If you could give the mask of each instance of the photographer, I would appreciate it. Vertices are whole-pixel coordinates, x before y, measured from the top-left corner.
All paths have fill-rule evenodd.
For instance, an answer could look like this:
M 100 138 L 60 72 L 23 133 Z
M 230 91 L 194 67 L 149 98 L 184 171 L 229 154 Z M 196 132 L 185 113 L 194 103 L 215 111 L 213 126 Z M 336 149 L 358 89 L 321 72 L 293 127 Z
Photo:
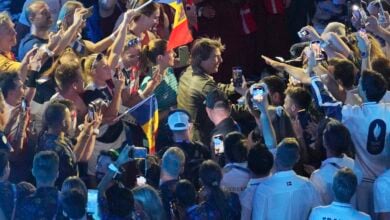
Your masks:
M 63 104 L 59 103 L 52 103 L 47 108 L 44 114 L 44 119 L 45 125 L 37 145 L 37 151 L 48 150 L 55 151 L 58 155 L 60 160 L 59 175 L 56 185 L 60 186 L 67 177 L 78 175 L 78 171 L 77 162 L 81 161 L 85 162 L 88 161 L 92 153 L 97 134 L 94 130 L 101 124 L 102 116 L 98 113 L 93 121 L 89 122 L 87 117 L 85 118 L 84 127 L 78 136 L 75 146 L 69 138 L 69 133 L 74 127 L 72 129 L 71 118 L 71 110 Z M 75 126 L 74 122 L 72 126 Z

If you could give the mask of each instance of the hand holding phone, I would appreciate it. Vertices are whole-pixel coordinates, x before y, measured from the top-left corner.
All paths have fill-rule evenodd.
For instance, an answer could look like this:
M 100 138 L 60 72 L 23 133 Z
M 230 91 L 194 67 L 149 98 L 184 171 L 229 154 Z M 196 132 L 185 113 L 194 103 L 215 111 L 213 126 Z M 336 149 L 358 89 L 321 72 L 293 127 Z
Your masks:
M 310 48 L 315 54 L 316 61 L 317 60 L 323 60 L 324 58 L 324 56 L 321 49 L 321 45 L 320 41 L 312 41 L 310 44 Z
M 213 136 L 214 151 L 216 155 L 220 155 L 220 154 L 224 153 L 224 151 L 223 136 L 223 135 L 221 134 Z

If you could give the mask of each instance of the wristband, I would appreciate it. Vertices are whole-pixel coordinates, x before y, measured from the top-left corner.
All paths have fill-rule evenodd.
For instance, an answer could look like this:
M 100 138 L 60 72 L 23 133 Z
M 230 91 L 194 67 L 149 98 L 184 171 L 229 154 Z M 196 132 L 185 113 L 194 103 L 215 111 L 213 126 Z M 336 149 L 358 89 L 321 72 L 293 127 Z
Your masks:
M 54 52 L 48 49 L 47 44 L 44 45 L 40 47 L 42 48 L 40 49 L 44 50 L 44 51 L 49 57 L 53 57 L 55 55 Z
M 93 129 L 93 131 L 92 135 L 97 135 L 95 136 L 99 135 L 100 130 L 98 128 L 94 128 L 96 129 Z
M 114 34 L 112 34 L 108 37 L 113 41 L 115 41 L 116 37 Z
M 121 173 L 117 167 L 112 163 L 110 163 L 108 167 L 108 169 L 116 174 L 121 174 Z

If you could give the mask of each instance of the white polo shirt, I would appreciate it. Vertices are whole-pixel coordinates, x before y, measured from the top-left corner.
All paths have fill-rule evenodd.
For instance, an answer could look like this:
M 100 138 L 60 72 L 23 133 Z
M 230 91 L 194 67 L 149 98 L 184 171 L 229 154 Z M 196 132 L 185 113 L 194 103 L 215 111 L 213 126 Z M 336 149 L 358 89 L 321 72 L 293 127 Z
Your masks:
M 325 220 L 329 219 L 334 220 L 371 220 L 370 216 L 362 212 L 360 212 L 353 208 L 351 204 L 335 202 L 332 202 L 330 205 L 326 206 L 321 206 L 314 208 L 310 215 L 309 220 Z
M 221 181 L 221 187 L 226 190 L 230 192 L 233 192 L 239 194 L 243 191 L 245 190 L 250 179 L 250 172 L 248 168 L 247 169 L 247 164 L 246 162 L 244 163 L 229 163 L 225 165 L 222 171 L 223 171 L 223 177 Z
M 310 180 L 313 184 L 316 189 L 319 193 L 321 198 L 324 205 L 328 205 L 334 200 L 333 195 L 332 187 L 333 183 L 333 178 L 336 172 L 340 169 L 344 167 L 351 168 L 358 177 L 358 183 L 361 179 L 361 174 L 359 170 L 355 166 L 355 161 L 349 157 L 344 154 L 342 158 L 337 158 L 335 157 L 329 158 L 323 161 L 321 167 L 317 170 L 312 173 Z
M 390 169 L 389 169 L 384 173 L 375 181 L 374 186 L 374 191 L 373 189 L 374 195 L 374 203 L 375 213 L 381 213 L 390 212 Z
M 241 220 L 250 220 L 252 215 L 252 208 L 253 198 L 256 190 L 259 185 L 270 178 L 270 175 L 266 177 L 253 179 L 253 178 L 248 181 L 247 188 L 239 195 L 241 206 Z
M 319 205 L 320 205 L 320 199 L 318 194 L 311 182 L 306 178 L 297 175 L 294 171 L 290 170 L 291 171 L 284 171 L 276 173 L 266 181 L 265 181 L 257 187 L 253 200 L 252 220 L 303 220 L 308 218 L 311 209 Z

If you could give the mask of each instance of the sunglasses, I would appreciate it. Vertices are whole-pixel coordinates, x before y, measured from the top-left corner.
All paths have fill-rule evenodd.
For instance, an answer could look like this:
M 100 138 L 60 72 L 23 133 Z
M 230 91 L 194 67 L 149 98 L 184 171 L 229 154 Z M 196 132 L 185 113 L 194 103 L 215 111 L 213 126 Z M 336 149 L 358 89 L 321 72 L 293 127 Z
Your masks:
M 103 59 L 104 55 L 101 53 L 99 53 L 95 58 L 91 66 L 91 70 L 92 68 L 96 68 L 96 65 Z
M 130 39 L 127 44 L 127 47 L 133 47 L 139 44 L 140 43 L 140 39 L 138 37 L 136 38 Z

